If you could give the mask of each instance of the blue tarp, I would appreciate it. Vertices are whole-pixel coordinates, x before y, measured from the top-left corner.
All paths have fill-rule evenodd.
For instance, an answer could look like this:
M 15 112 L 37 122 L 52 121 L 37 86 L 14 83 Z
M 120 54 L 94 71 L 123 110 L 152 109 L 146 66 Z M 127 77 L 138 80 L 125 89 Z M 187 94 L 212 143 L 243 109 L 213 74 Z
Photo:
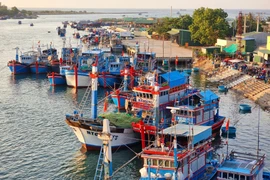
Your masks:
M 170 72 L 160 75 L 161 79 L 160 79 L 159 83 L 169 82 L 169 84 L 170 88 L 171 88 L 182 85 L 188 83 L 188 78 L 187 74 L 182 72 L 183 73 L 181 73 L 177 71 L 172 71 L 174 72 Z
M 213 92 L 211 90 L 207 90 L 205 91 L 201 91 L 200 94 L 202 96 L 202 100 L 206 103 L 208 103 L 213 100 L 215 100 L 219 98 L 219 96 L 218 96 Z

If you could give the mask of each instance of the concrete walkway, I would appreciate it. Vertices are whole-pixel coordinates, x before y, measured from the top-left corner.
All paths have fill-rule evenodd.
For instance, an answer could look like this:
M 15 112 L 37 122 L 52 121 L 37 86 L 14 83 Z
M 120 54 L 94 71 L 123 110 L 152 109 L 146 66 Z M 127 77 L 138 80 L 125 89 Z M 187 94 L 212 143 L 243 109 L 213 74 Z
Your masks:
M 122 40 L 122 43 L 126 46 L 135 47 L 137 41 L 140 46 L 140 51 L 143 52 L 145 51 L 154 52 L 156 53 L 156 57 L 170 57 L 174 60 L 176 56 L 181 57 L 186 57 L 191 58 L 192 56 L 192 49 L 181 47 L 177 44 L 175 43 L 171 43 L 171 41 L 164 41 L 164 51 L 163 48 L 163 42 L 162 40 L 158 40 L 150 39 L 146 37 L 135 37 L 134 39 L 130 40 Z

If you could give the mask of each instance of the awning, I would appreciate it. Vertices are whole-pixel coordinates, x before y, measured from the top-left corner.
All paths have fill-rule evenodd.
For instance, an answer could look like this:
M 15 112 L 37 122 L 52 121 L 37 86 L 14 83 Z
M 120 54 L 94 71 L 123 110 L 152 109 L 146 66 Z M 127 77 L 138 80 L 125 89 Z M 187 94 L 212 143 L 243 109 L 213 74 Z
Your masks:
M 266 49 L 262 49 L 258 50 L 258 51 L 264 54 L 270 54 L 270 50 Z
M 245 60 L 237 59 L 231 59 L 233 60 L 229 60 L 229 62 L 234 63 L 244 62 L 243 61 Z
M 226 53 L 233 54 L 236 52 L 238 47 L 237 44 L 234 44 L 230 45 L 230 46 L 223 49 Z
M 176 31 L 171 30 L 166 32 L 171 35 L 176 35 L 180 33 Z

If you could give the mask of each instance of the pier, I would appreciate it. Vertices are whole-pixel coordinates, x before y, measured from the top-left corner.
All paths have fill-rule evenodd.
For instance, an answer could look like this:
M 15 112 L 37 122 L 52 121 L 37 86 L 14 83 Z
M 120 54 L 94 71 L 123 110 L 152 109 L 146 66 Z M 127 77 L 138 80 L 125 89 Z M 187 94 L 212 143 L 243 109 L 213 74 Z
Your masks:
M 157 40 L 148 38 L 146 37 L 136 37 L 133 39 L 125 40 L 121 40 L 126 50 L 126 52 L 130 54 L 135 53 L 135 49 L 136 43 L 138 43 L 140 48 L 140 52 L 155 52 L 156 54 L 157 60 L 158 62 L 162 62 L 162 60 L 167 59 L 169 62 L 174 63 L 177 56 L 178 58 L 178 62 L 183 63 L 187 62 L 192 61 L 192 49 L 181 47 L 177 44 L 170 41 Z

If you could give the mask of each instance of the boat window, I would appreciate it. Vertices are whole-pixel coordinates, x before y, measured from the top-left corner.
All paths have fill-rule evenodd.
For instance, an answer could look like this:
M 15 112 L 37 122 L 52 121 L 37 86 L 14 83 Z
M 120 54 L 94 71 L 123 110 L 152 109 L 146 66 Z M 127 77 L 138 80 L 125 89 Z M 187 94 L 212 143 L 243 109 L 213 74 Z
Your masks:
M 153 158 L 152 163 L 153 166 L 157 166 L 158 163 L 156 159 L 154 159 Z
M 229 179 L 230 177 L 233 178 L 233 174 L 231 173 L 229 173 Z
M 180 111 L 178 110 L 177 109 L 175 114 L 180 114 Z
M 183 111 L 184 115 L 187 115 L 187 111 Z
M 225 172 L 223 172 L 223 178 L 227 178 L 227 173 Z
M 239 180 L 239 175 L 237 174 L 234 175 L 234 180 Z
M 149 94 L 146 94 L 146 98 L 150 99 L 149 98 Z
M 153 97 L 152 93 L 151 95 L 150 93 L 150 99 L 154 98 Z
M 243 175 L 241 175 L 240 178 L 240 180 L 245 180 L 245 176 Z
M 172 161 L 170 161 L 170 167 L 174 167 L 174 162 Z
M 171 163 L 167 160 L 166 159 L 164 163 L 165 167 L 169 167 L 169 163 Z
M 253 178 L 251 176 L 247 176 L 246 179 L 247 180 L 252 180 Z
M 145 93 L 142 94 L 144 99 L 145 97 L 146 99 L 146 94 Z
M 144 158 L 144 165 L 147 165 L 147 158 Z
M 160 167 L 163 167 L 163 160 L 159 160 L 159 163 L 158 163 Z

